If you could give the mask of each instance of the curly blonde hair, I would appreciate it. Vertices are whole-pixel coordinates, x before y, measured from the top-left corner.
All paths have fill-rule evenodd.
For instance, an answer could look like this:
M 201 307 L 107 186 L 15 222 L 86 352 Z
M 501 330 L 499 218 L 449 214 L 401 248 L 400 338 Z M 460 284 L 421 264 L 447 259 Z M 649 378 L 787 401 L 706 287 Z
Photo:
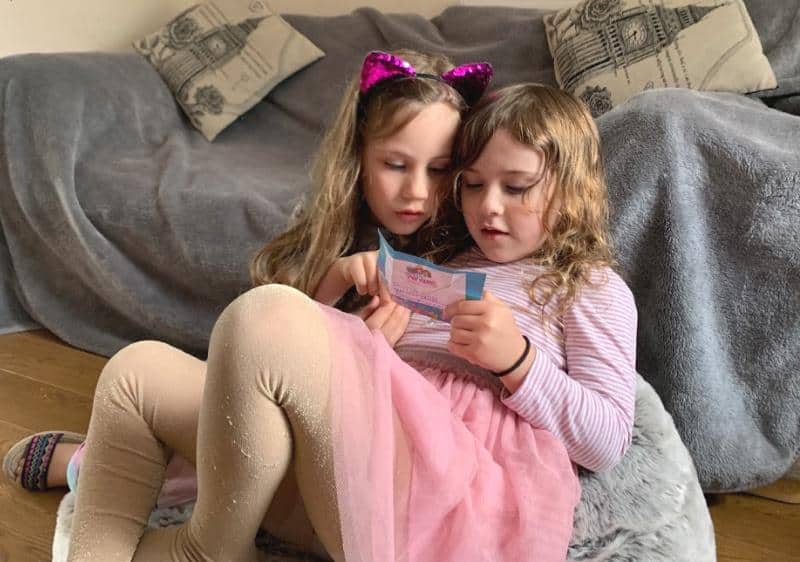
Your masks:
M 280 283 L 290 285 L 312 296 L 322 279 L 335 260 L 351 251 L 363 228 L 375 228 L 369 222 L 369 212 L 363 198 L 361 184 L 361 157 L 366 142 L 387 138 L 400 130 L 429 105 L 439 102 L 447 103 L 462 113 L 466 108 L 459 93 L 442 81 L 427 79 L 398 79 L 372 92 L 359 104 L 359 76 L 350 83 L 337 113 L 322 141 L 312 167 L 312 192 L 305 207 L 296 221 L 287 231 L 265 245 L 253 258 L 250 269 L 253 284 Z M 438 75 L 453 67 L 445 56 L 424 54 L 407 50 L 393 52 L 413 65 L 417 72 Z M 406 240 L 406 249 L 414 242 Z
M 516 140 L 541 152 L 543 156 L 545 174 L 553 178 L 554 192 L 541 216 L 550 217 L 554 212 L 556 219 L 552 225 L 544 221 L 545 239 L 535 253 L 528 258 L 532 263 L 547 266 L 548 271 L 534 279 L 528 290 L 532 302 L 543 307 L 558 294 L 558 300 L 552 316 L 559 319 L 574 301 L 581 287 L 589 281 L 589 274 L 593 268 L 615 266 L 608 234 L 608 202 L 600 151 L 599 136 L 594 120 L 583 103 L 567 92 L 539 84 L 528 83 L 505 87 L 485 96 L 465 117 L 454 145 L 454 175 L 450 190 L 438 194 L 437 215 L 424 234 L 427 246 L 426 257 L 438 262 L 446 261 L 475 244 L 468 231 L 458 205 L 459 173 L 474 164 L 496 131 L 505 130 Z

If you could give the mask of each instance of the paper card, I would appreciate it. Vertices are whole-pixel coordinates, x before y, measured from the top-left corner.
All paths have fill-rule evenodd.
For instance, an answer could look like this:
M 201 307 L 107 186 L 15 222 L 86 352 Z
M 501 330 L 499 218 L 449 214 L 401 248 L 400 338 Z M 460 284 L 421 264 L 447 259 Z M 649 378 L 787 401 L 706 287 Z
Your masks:
M 442 321 L 444 308 L 453 303 L 463 300 L 481 300 L 486 275 L 482 273 L 458 270 L 437 265 L 418 257 L 394 250 L 379 231 L 379 244 L 378 265 L 381 281 L 395 301 L 414 311 Z

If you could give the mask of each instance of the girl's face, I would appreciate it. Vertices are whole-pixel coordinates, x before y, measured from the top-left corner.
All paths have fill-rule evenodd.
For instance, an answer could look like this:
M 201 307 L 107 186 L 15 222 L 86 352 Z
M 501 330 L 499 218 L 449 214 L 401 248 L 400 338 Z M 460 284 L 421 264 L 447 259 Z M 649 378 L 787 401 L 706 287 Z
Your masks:
M 362 156 L 362 189 L 373 218 L 378 224 L 395 234 L 408 235 L 419 229 L 431 216 L 433 195 L 445 178 L 449 168 L 451 148 L 460 119 L 459 112 L 449 104 L 438 102 L 426 107 L 401 129 L 392 135 L 381 139 L 367 140 Z
M 551 174 L 545 175 L 543 153 L 518 141 L 506 130 L 500 129 L 494 133 L 477 160 L 460 175 L 460 195 L 462 211 L 470 234 L 488 259 L 500 263 L 512 262 L 531 255 L 541 246 L 545 238 L 544 220 L 548 220 L 551 227 L 557 215 L 557 204 L 553 209 L 549 218 L 544 217 L 544 211 L 556 185 Z

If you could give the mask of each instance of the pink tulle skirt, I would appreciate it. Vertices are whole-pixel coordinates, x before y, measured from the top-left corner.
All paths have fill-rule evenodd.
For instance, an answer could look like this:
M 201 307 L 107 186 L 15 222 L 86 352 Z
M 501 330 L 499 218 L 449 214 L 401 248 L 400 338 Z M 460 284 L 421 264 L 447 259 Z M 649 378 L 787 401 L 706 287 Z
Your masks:
M 578 479 L 564 447 L 547 431 L 534 428 L 500 402 L 498 386 L 484 374 L 430 360 L 415 360 L 413 366 L 399 358 L 379 332 L 371 333 L 360 319 L 321 305 L 328 323 L 332 356 L 330 393 L 335 476 L 346 562 L 544 562 L 564 560 L 572 528 L 573 511 L 580 494 Z M 176 455 L 169 464 L 158 504 L 162 507 L 181 504 L 196 498 L 196 477 L 192 465 Z M 73 461 L 78 468 L 81 455 L 76 453 Z
M 448 366 L 441 360 L 403 362 L 379 332 L 371 333 L 359 319 L 322 306 L 328 324 L 332 354 L 331 403 L 335 475 L 345 554 L 348 562 L 488 562 L 543 562 L 564 560 L 572 530 L 573 511 L 580 494 L 576 472 L 562 444 L 547 431 L 534 428 L 501 403 L 495 381 L 472 369 Z

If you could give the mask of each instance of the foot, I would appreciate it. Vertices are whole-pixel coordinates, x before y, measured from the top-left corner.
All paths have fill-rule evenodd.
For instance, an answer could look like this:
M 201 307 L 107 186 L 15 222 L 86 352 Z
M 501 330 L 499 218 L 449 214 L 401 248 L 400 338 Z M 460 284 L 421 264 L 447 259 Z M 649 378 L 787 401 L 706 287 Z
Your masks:
M 25 438 L 13 446 L 9 450 L 3 460 L 3 471 L 7 479 L 15 482 L 24 489 L 41 491 L 56 487 L 66 486 L 66 478 L 67 466 L 71 457 L 81 442 L 85 439 L 84 435 L 68 432 L 43 432 Z
M 55 447 L 50 463 L 47 469 L 46 484 L 48 489 L 67 486 L 67 467 L 71 458 L 75 452 L 80 447 L 80 443 L 66 443 L 62 439 Z

